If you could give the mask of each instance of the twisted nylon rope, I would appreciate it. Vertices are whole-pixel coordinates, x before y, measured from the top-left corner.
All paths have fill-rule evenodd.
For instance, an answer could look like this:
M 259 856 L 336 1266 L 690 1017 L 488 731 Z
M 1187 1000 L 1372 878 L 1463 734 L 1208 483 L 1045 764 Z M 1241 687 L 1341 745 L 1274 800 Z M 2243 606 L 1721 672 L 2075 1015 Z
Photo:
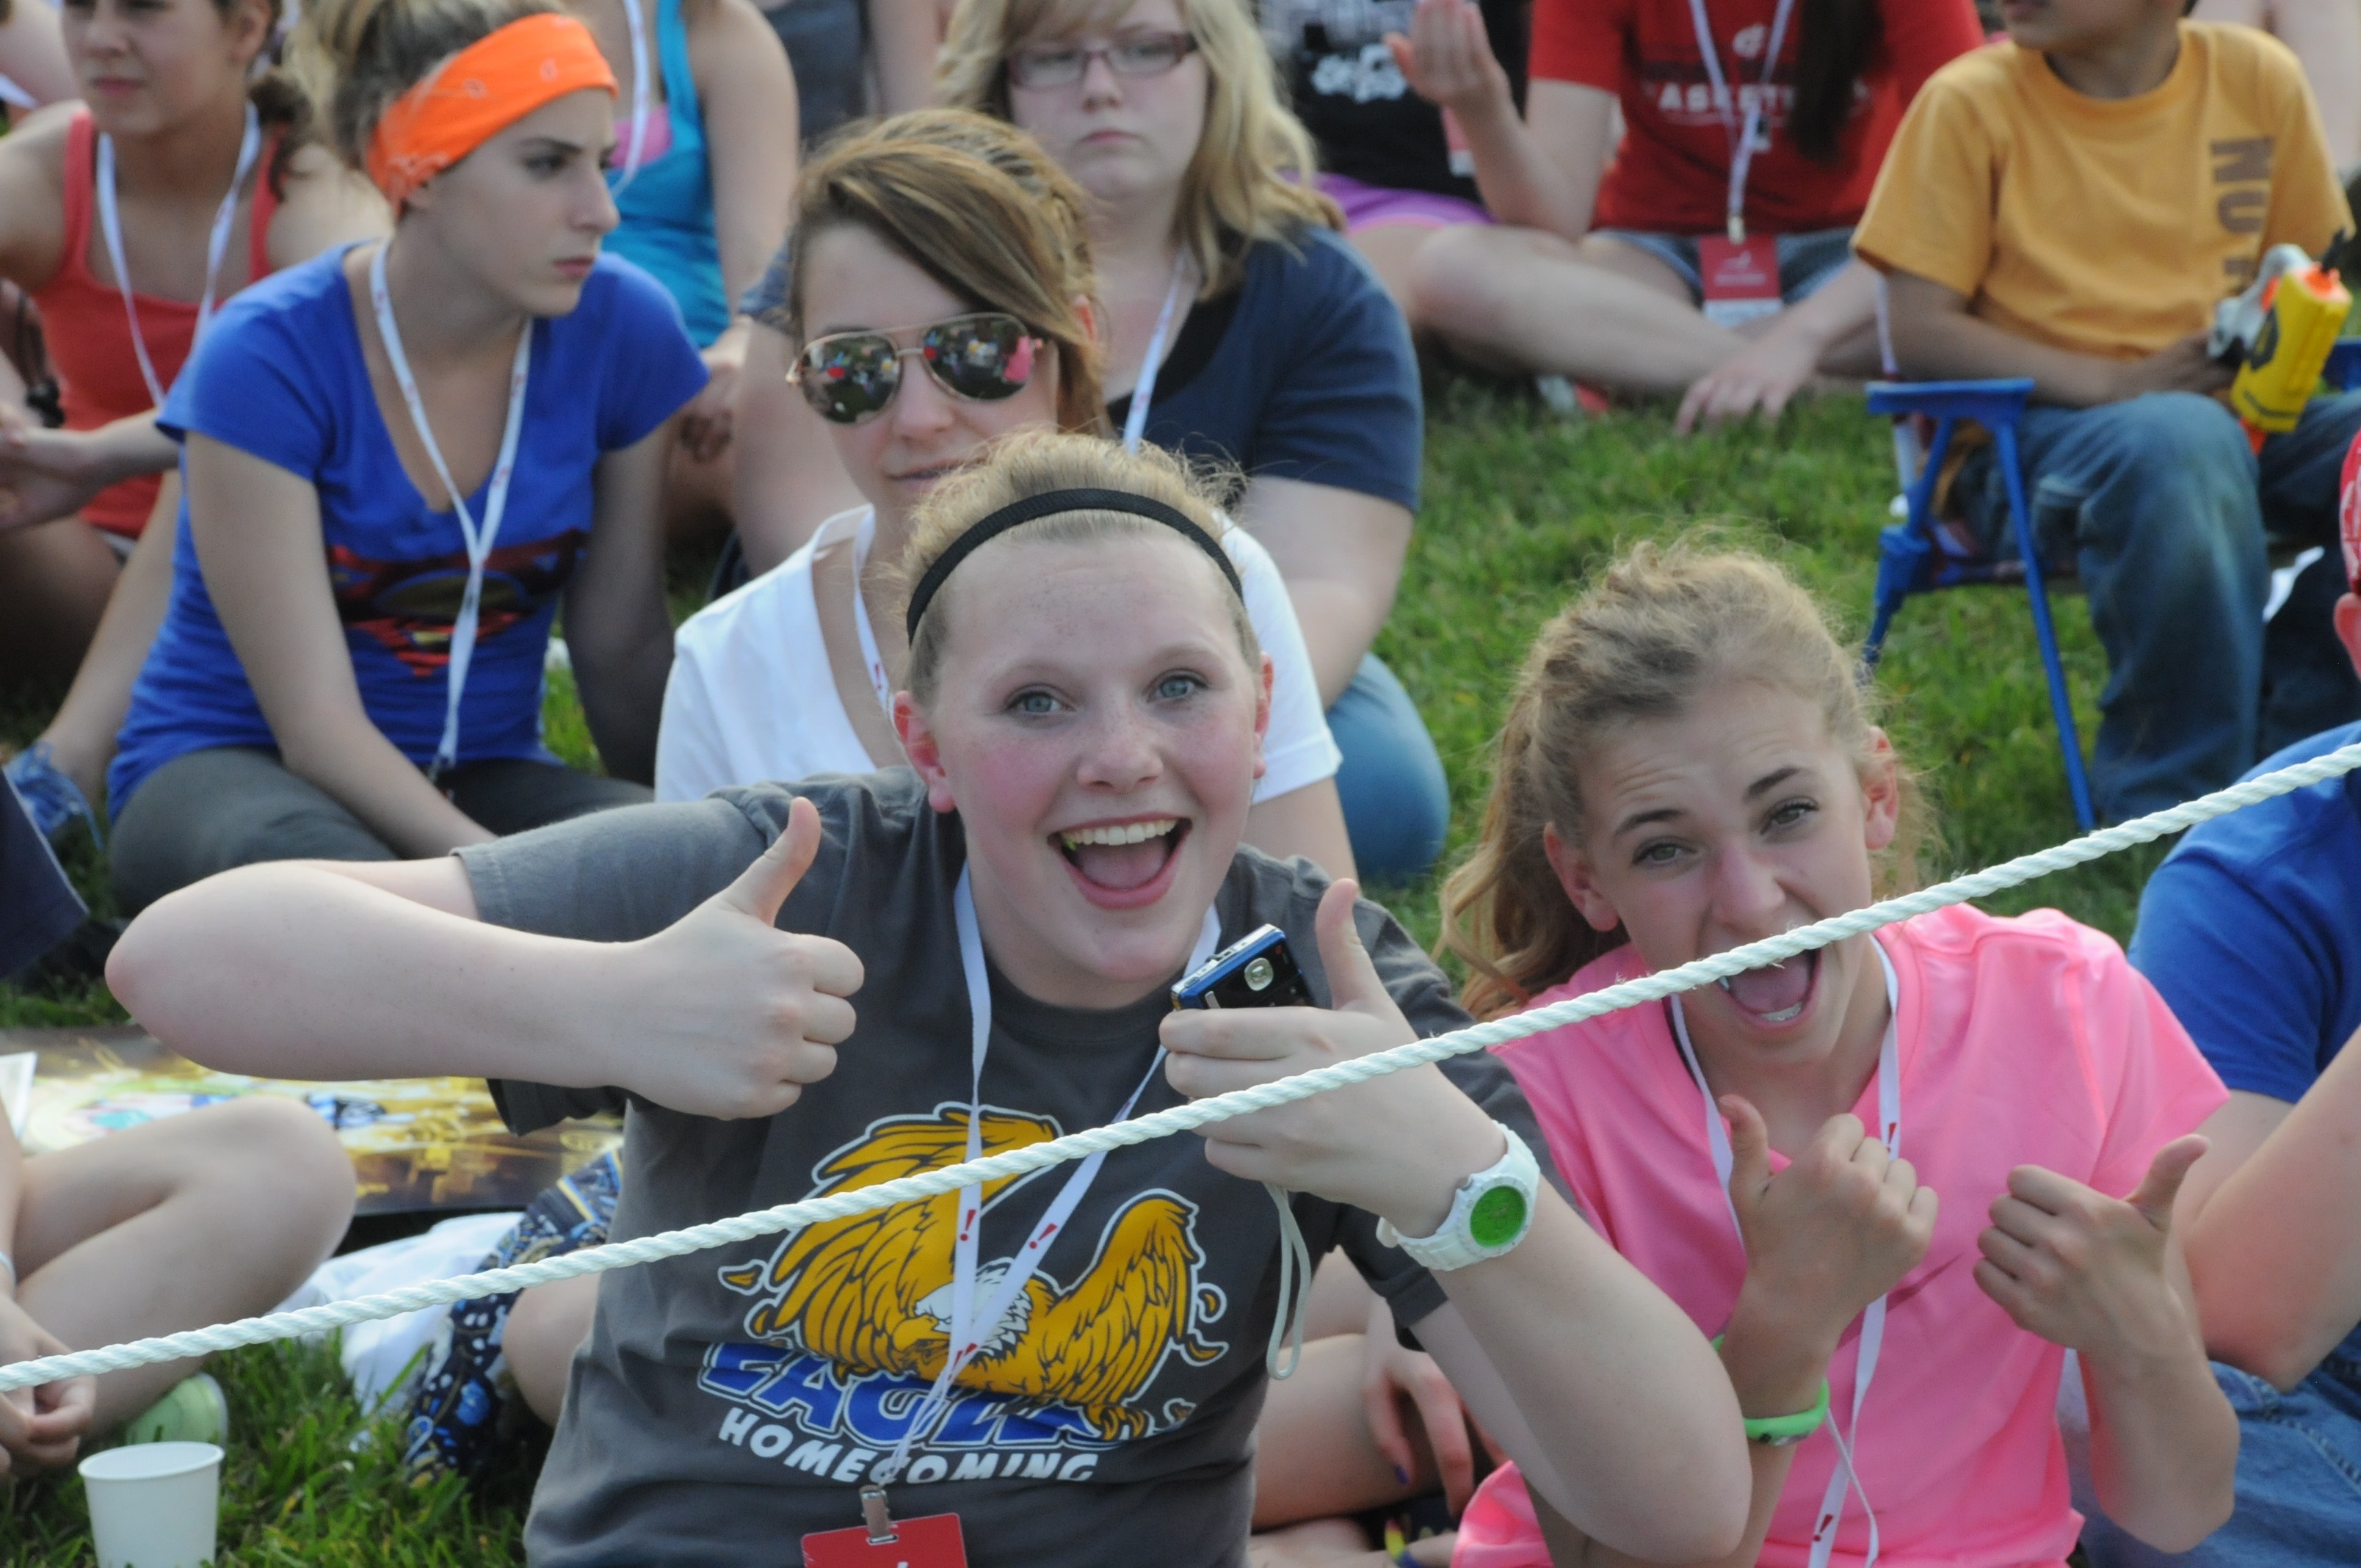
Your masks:
M 961 1164 L 683 1229 L 587 1249 L 530 1264 L 438 1280 L 384 1293 L 0 1367 L 0 1392 L 302 1335 L 543 1284 L 670 1258 L 943 1193 L 1179 1133 L 1653 1001 L 1944 907 L 1990 894 L 2361 768 L 2361 741 L 2330 753 L 2131 821 L 1961 877 L 1686 964 L 1553 1004 L 1256 1086 Z

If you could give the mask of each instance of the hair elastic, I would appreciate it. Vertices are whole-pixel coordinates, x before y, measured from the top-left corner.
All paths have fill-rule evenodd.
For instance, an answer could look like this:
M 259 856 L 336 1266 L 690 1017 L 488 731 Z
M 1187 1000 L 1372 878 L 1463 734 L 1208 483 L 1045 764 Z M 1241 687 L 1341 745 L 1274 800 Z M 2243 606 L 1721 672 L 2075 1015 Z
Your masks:
M 906 634 L 914 643 L 922 616 L 950 574 L 965 558 L 989 541 L 1023 524 L 1049 516 L 1082 510 L 1114 511 L 1144 518 L 1169 527 L 1196 545 L 1219 566 L 1228 584 L 1243 601 L 1243 587 L 1237 569 L 1218 541 L 1182 511 L 1161 501 L 1123 490 L 1086 488 L 1056 490 L 1027 497 L 994 511 L 961 534 L 924 573 L 913 592 L 906 620 Z

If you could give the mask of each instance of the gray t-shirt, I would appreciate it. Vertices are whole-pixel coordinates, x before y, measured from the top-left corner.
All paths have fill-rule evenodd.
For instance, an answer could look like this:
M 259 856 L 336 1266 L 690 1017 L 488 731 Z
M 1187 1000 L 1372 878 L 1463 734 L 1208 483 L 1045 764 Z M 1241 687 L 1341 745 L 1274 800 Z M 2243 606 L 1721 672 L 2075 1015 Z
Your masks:
M 1279 1274 L 1278 1216 L 1263 1187 L 1214 1170 L 1192 1135 L 1115 1151 L 1084 1200 L 891 1495 L 897 1517 L 956 1511 L 974 1568 L 1099 1564 L 1118 1553 L 1130 1568 L 1207 1568 L 1243 1563 L 1252 1506 L 1251 1459 Z M 950 1195 L 602 1277 L 594 1333 L 573 1365 L 567 1400 L 527 1530 L 533 1562 L 566 1565 L 796 1562 L 803 1534 L 859 1524 L 856 1487 L 896 1442 L 944 1354 L 955 1199 Z M 955 1162 L 964 1151 L 971 1029 L 950 896 L 965 855 L 958 819 L 933 812 L 915 774 L 899 771 L 799 785 L 819 809 L 826 840 L 778 925 L 844 941 L 865 964 L 856 1034 L 840 1047 L 837 1070 L 778 1116 L 741 1122 L 691 1116 L 631 1100 L 616 1239 L 672 1229 Z M 658 931 L 730 883 L 785 827 L 791 792 L 763 784 L 687 804 L 619 809 L 460 851 L 486 920 L 567 938 L 621 942 Z M 987 1153 L 1105 1123 L 1148 1069 L 1165 996 L 1104 1014 L 1048 1007 L 994 975 L 993 1039 L 983 1082 Z M 1326 879 L 1306 861 L 1283 863 L 1249 850 L 1239 851 L 1217 900 L 1224 943 L 1268 921 L 1285 929 L 1315 997 L 1328 999 L 1312 921 Z M 1291 1206 L 1314 1257 L 1340 1245 L 1407 1324 L 1444 1300 L 1433 1277 L 1378 1242 L 1367 1213 L 1300 1194 Z M 1465 1025 L 1445 980 L 1379 906 L 1361 904 L 1358 928 L 1390 992 L 1422 1035 Z M 1043 1213 L 1069 1168 L 1059 1167 L 986 1191 L 980 1272 L 991 1279 Z M 1444 1064 L 1457 1085 L 1540 1151 L 1546 1146 L 1508 1072 L 1486 1053 Z M 512 1122 L 531 1125 L 570 1108 L 567 1092 L 507 1083 L 502 1102 Z M 1180 1101 L 1159 1073 L 1136 1113 Z

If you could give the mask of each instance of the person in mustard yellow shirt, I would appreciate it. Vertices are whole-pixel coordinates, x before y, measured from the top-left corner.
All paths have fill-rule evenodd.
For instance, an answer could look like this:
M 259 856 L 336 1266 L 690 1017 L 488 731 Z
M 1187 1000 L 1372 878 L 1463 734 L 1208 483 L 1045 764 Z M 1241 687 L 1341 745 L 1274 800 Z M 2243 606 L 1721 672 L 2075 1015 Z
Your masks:
M 2029 376 L 2036 403 L 2020 429 L 2028 494 L 2044 551 L 2076 561 L 2110 665 L 2092 776 L 2102 817 L 2123 820 L 2230 784 L 2263 751 L 2361 716 L 2361 691 L 2334 639 L 2335 509 L 2341 456 L 2361 425 L 2361 395 L 2315 400 L 2296 429 L 2254 447 L 2220 397 L 2233 372 L 2207 356 L 2204 338 L 2218 301 L 2246 287 L 2270 247 L 2293 242 L 2316 257 L 2353 225 L 2301 67 L 2284 46 L 2257 30 L 2185 20 L 2183 0 L 2008 0 L 2007 39 L 1958 59 L 1928 81 L 1901 125 L 1854 239 L 1858 255 L 1884 275 L 1892 350 L 1899 373 L 1915 379 Z M 1952 489 L 1971 522 L 1997 546 L 2007 537 L 2004 481 L 1989 448 L 1968 457 Z M 2267 536 L 2330 546 L 2266 627 Z

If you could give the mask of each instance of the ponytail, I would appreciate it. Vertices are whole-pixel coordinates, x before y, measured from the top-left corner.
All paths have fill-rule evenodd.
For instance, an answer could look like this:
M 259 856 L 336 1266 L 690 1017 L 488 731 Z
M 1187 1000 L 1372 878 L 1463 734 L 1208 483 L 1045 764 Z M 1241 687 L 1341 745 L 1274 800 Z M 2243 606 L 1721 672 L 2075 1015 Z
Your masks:
M 1857 83 L 1883 41 L 1879 0 L 1801 0 L 1795 94 L 1787 120 L 1788 132 L 1798 151 L 1812 161 L 1826 165 L 1836 161 L 1839 139 L 1855 107 Z

